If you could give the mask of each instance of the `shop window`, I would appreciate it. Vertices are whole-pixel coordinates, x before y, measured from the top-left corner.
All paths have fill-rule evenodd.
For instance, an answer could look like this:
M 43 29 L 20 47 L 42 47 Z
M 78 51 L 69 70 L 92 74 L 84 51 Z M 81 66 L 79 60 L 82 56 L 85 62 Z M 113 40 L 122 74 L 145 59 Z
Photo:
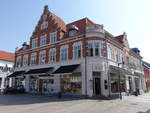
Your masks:
M 2 78 L 0 78 L 0 87 L 1 89 L 2 79 Z
M 61 89 L 63 93 L 79 94 L 81 94 L 82 88 L 82 84 L 81 73 L 78 75 L 73 75 L 75 74 L 69 75 L 65 75 L 61 76 Z
M 31 76 L 29 83 L 29 88 L 30 92 L 37 93 L 38 89 L 38 87 L 37 84 L 38 86 L 37 79 L 36 78 Z

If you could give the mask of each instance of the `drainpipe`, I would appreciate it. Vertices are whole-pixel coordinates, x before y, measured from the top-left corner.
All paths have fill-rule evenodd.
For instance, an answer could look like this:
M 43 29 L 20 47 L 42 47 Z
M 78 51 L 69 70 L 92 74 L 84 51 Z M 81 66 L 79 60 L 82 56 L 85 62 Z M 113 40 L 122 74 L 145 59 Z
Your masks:
M 86 50 L 86 39 L 85 41 L 86 36 L 84 36 L 84 44 L 85 56 L 85 94 L 87 97 L 87 63 Z
M 110 98 L 111 89 L 110 76 L 110 71 L 108 63 L 108 59 L 107 46 L 107 40 L 105 35 L 105 44 L 106 48 L 105 46 L 106 50 L 106 54 L 107 54 L 105 59 L 106 61 L 105 71 L 106 70 L 107 70 L 108 82 L 108 86 L 109 96 Z

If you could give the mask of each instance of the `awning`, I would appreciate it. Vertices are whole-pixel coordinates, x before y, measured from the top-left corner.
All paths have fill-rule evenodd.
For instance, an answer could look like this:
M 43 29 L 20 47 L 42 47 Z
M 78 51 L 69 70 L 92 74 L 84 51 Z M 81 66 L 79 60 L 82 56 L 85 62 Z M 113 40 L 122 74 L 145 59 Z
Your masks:
M 122 80 L 123 79 L 125 78 L 125 70 L 123 68 L 119 68 L 119 69 L 118 71 L 118 67 L 110 65 L 110 69 L 111 77 L 116 78 L 119 76 L 119 73 Z M 112 75 L 113 75 L 113 76 L 112 77 Z
M 47 68 L 43 68 L 37 69 L 32 69 L 25 73 L 26 74 L 42 74 L 46 73 L 51 72 L 53 68 L 51 67 Z
M 14 77 L 19 76 L 25 73 L 25 71 L 18 71 L 14 72 L 10 75 L 7 77 Z
M 80 65 L 78 64 L 74 64 L 76 65 L 72 65 L 62 66 L 59 68 L 54 72 L 51 74 L 64 74 L 67 73 L 65 74 L 69 73 L 73 73 L 74 70 L 78 68 L 77 67 Z

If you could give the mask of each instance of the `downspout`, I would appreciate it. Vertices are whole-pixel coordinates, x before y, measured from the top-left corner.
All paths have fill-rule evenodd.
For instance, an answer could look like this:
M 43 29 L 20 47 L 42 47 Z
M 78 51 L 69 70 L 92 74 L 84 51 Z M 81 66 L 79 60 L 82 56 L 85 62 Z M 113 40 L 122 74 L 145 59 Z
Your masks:
M 106 63 L 106 68 L 105 69 L 107 70 L 108 80 L 108 85 L 109 97 L 110 97 L 111 90 L 110 86 L 111 88 L 110 81 L 110 71 L 108 63 L 108 58 L 107 45 L 107 40 L 105 35 L 105 44 L 106 48 L 105 46 L 106 50 L 106 59 L 105 57 Z
M 87 63 L 86 50 L 86 39 L 85 41 L 86 36 L 84 36 L 84 47 L 85 57 L 84 55 L 85 59 L 85 96 L 87 96 Z

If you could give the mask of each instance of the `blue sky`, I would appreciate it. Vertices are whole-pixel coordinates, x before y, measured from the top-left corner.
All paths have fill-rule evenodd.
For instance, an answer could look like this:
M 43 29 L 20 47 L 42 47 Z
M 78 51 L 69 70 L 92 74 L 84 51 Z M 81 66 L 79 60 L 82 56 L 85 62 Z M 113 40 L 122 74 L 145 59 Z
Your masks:
M 67 23 L 77 20 L 84 17 L 87 17 L 93 21 L 98 24 L 103 24 L 105 29 L 112 33 L 114 35 L 119 35 L 126 31 L 130 47 L 137 47 L 141 50 L 141 54 L 145 60 L 150 62 L 150 55 L 149 51 L 150 35 L 149 37 L 150 28 L 149 30 L 150 24 L 150 0 L 2 0 L 0 4 L 0 49 L 5 51 L 14 52 L 16 47 L 20 47 L 23 42 L 28 41 L 40 17 L 43 10 L 43 5 L 49 5 L 49 9 L 54 13 L 59 16 Z

